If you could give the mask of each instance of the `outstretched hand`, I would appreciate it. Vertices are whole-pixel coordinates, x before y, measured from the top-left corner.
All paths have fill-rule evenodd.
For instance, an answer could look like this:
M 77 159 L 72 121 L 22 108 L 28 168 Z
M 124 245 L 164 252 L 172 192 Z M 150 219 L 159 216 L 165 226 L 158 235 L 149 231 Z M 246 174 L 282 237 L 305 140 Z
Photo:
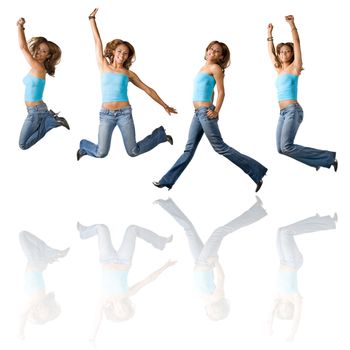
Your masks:
M 163 108 L 165 109 L 165 111 L 170 115 L 172 114 L 170 113 L 176 114 L 177 114 L 177 113 L 176 109 L 172 107 L 167 106 Z
M 269 23 L 267 28 L 270 33 L 272 33 L 273 27 L 272 23 Z
M 25 19 L 21 17 L 17 22 L 17 26 L 19 26 L 23 27 L 25 23 Z

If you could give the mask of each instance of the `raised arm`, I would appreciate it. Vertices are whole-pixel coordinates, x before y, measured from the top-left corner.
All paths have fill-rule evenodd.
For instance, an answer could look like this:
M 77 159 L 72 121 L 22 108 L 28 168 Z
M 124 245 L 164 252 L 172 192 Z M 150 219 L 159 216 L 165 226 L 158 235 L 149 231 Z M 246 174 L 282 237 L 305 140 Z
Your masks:
M 91 14 L 89 15 L 89 19 L 92 31 L 95 44 L 95 50 L 97 63 L 99 67 L 100 70 L 102 70 L 104 62 L 105 62 L 105 58 L 103 54 L 103 47 L 100 35 L 97 27 L 96 20 L 96 15 L 98 11 L 98 8 L 95 8 Z
M 171 266 L 172 266 L 177 263 L 175 262 L 177 261 L 172 261 L 170 260 L 160 268 L 155 271 L 148 276 L 146 278 L 132 286 L 129 290 L 129 296 L 131 296 L 135 294 L 142 288 L 146 285 L 153 281 L 157 279 L 161 273 Z
M 270 23 L 268 26 L 267 31 L 267 35 L 268 51 L 271 61 L 275 68 L 277 68 L 276 65 L 277 57 L 273 40 L 273 33 L 272 35 L 273 29 L 273 25 Z
M 40 72 L 41 72 L 45 69 L 43 65 L 41 64 L 36 60 L 35 60 L 30 51 L 26 40 L 25 33 L 25 27 L 24 29 L 25 20 L 24 18 L 20 18 L 17 22 L 18 33 L 18 37 L 19 47 L 23 54 L 25 58 L 33 70 Z
M 299 35 L 294 21 L 294 16 L 290 15 L 285 17 L 286 21 L 290 25 L 292 34 L 292 38 L 294 46 L 294 60 L 293 64 L 296 70 L 298 75 L 302 69 L 302 59 L 300 41 Z
M 136 86 L 147 93 L 151 98 L 162 106 L 169 115 L 171 115 L 171 113 L 177 114 L 177 112 L 175 108 L 171 107 L 168 106 L 158 95 L 155 90 L 154 90 L 142 82 L 138 76 L 133 72 L 130 71 L 130 75 L 129 77 L 131 82 Z

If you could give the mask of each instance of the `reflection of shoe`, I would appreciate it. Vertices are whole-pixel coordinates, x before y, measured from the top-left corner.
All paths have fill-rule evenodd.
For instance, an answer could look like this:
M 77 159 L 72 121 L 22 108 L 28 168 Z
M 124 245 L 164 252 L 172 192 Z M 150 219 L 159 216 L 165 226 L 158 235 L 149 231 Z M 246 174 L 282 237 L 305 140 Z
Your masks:
M 66 119 L 62 117 L 60 117 L 57 115 L 61 112 L 55 113 L 54 111 L 50 110 L 50 111 L 53 115 L 55 120 L 58 122 L 59 126 L 62 126 L 68 129 L 69 131 L 70 129 L 69 125 Z
M 172 146 L 173 144 L 173 139 L 171 135 L 166 135 L 166 141 L 170 143 Z
M 338 162 L 336 158 L 332 164 L 333 168 L 334 166 L 334 171 L 337 172 L 338 166 Z
M 256 200 L 258 205 L 263 206 L 263 203 L 261 199 L 256 195 Z
M 333 219 L 336 223 L 338 220 L 338 216 L 336 212 L 335 212 L 333 216 Z
M 77 152 L 76 156 L 77 160 L 78 161 L 85 155 L 81 153 L 80 148 Z
M 169 191 L 172 187 L 172 185 L 163 185 L 158 182 L 154 181 L 155 182 L 152 182 L 154 186 L 158 187 L 159 188 L 167 187 Z
M 263 184 L 263 182 L 261 179 L 257 184 L 257 186 L 255 192 L 258 192 Z

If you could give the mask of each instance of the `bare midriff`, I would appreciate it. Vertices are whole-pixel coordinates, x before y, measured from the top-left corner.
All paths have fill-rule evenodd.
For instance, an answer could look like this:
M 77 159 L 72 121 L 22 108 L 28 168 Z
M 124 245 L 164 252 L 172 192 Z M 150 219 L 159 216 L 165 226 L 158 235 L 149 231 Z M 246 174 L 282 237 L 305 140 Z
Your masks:
M 282 100 L 284 101 L 279 101 L 279 105 L 280 109 L 284 109 L 285 108 L 289 105 L 292 104 L 296 104 L 298 103 L 297 100 Z
M 42 101 L 32 101 L 34 102 L 29 101 L 25 101 L 25 105 L 28 107 L 32 107 L 43 104 L 45 103 Z
M 130 106 L 129 102 L 128 101 L 125 101 L 121 102 L 105 102 L 102 104 L 102 108 L 110 110 L 117 110 L 126 107 Z
M 212 102 L 205 102 L 193 101 L 194 108 L 196 109 L 202 107 L 208 107 L 212 105 Z

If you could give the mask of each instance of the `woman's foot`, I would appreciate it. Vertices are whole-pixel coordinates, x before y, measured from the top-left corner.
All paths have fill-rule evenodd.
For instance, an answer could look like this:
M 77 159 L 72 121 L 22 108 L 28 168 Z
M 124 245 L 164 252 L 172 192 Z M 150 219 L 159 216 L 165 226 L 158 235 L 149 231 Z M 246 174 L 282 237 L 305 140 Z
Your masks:
M 338 162 L 336 158 L 332 164 L 333 168 L 334 166 L 334 171 L 337 172 L 338 166 Z
M 60 127 L 61 126 L 62 126 L 69 130 L 70 130 L 70 127 L 66 119 L 62 117 L 59 117 L 58 115 L 60 112 L 57 113 L 51 110 L 50 111 L 53 115 L 54 119 L 56 120 Z
M 260 180 L 257 184 L 255 192 L 258 192 L 263 184 L 263 180 Z
M 156 181 L 151 182 L 153 183 L 153 185 L 159 188 L 167 187 L 169 191 L 172 187 L 172 185 L 163 185 Z
M 172 146 L 173 144 L 173 139 L 171 135 L 166 135 L 166 141 L 170 143 Z
M 77 161 L 79 161 L 84 155 L 80 150 L 79 148 L 76 155 Z

